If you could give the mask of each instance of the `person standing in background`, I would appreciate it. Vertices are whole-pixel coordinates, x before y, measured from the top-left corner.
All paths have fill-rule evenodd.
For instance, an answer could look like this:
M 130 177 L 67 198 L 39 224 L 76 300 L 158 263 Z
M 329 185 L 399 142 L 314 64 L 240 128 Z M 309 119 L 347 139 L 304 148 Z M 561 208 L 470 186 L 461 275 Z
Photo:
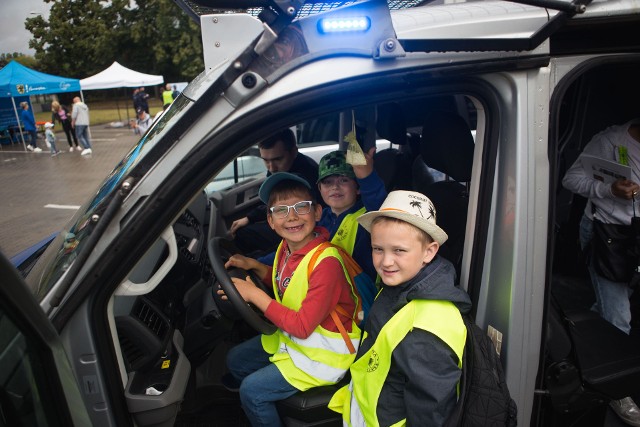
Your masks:
M 153 120 L 150 115 L 140 108 L 137 112 L 137 120 L 132 122 L 132 126 L 135 134 L 142 135 L 146 133 L 146 132 L 153 122 Z
M 37 133 L 34 115 L 30 110 L 28 102 L 21 102 L 20 105 L 22 109 L 21 115 L 21 119 L 24 125 L 24 129 L 30 136 L 30 140 L 27 146 L 27 150 L 35 152 L 39 152 L 43 151 L 37 146 Z
M 137 111 L 140 107 L 141 109 L 139 93 L 140 89 L 139 88 L 135 88 L 132 95 L 133 105 L 134 111 Z
M 92 153 L 92 151 L 88 129 L 89 125 L 89 109 L 87 105 L 81 101 L 79 97 L 75 97 L 73 100 L 72 121 L 72 126 L 75 130 L 77 136 L 84 149 L 81 153 L 81 155 L 88 155 Z
M 45 137 L 47 142 L 49 143 L 51 152 L 51 156 L 53 157 L 57 156 L 60 152 L 57 148 L 55 144 L 56 140 L 56 137 L 52 129 L 55 125 L 51 122 L 46 122 L 44 126 L 45 130 Z
M 173 102 L 174 98 L 173 96 L 173 92 L 170 84 L 166 84 L 165 89 L 162 93 L 163 104 L 163 108 L 164 108 Z
M 148 103 L 149 95 L 145 92 L 145 88 L 144 87 L 140 87 L 138 94 L 138 100 L 139 104 L 138 108 L 142 108 L 148 115 L 149 113 L 149 107 Z
M 53 101 L 51 105 L 52 113 L 52 118 L 51 122 L 54 123 L 57 121 L 61 124 L 64 131 L 66 135 L 69 146 L 70 147 L 69 152 L 74 152 L 74 143 L 76 151 L 81 151 L 78 142 L 77 137 L 71 126 L 71 118 L 67 109 L 63 106 L 57 101 Z
M 588 199 L 579 227 L 580 245 L 587 255 L 587 266 L 597 302 L 592 309 L 606 320 L 626 334 L 630 334 L 632 316 L 630 299 L 635 289 L 631 280 L 637 267 L 634 247 L 612 245 L 616 250 L 606 255 L 600 249 L 609 245 L 609 236 L 597 238 L 607 232 L 607 225 L 612 225 L 616 228 L 625 230 L 624 234 L 633 237 L 632 223 L 636 220 L 638 209 L 638 195 L 640 179 L 640 118 L 621 125 L 611 126 L 597 134 L 588 142 L 583 151 L 566 173 L 562 181 L 563 186 L 572 192 Z M 630 167 L 630 176 L 607 183 L 588 173 L 583 165 L 583 155 L 595 157 Z M 640 426 L 640 409 L 629 395 L 622 399 L 610 401 L 610 406 L 625 423 L 632 426 Z M 603 268 L 611 258 L 618 260 L 624 259 L 628 271 L 613 271 Z M 630 240 L 635 246 L 635 238 Z

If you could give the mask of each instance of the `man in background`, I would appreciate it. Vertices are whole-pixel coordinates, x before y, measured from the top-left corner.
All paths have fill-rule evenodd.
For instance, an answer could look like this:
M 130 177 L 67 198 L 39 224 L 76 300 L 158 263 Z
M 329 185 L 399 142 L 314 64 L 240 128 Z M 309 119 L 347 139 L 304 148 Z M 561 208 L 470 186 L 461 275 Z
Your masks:
M 298 175 L 307 181 L 314 192 L 316 200 L 322 200 L 316 185 L 318 177 L 318 165 L 314 160 L 298 151 L 295 135 L 291 129 L 287 128 L 258 143 L 260 155 L 267 168 L 267 177 L 277 172 L 290 172 Z M 267 214 L 266 205 L 261 204 L 248 213 L 247 216 L 233 222 L 230 228 L 230 234 L 234 236 L 237 247 L 246 254 L 260 255 L 274 251 L 281 239 L 270 227 L 266 222 Z
M 88 155 L 92 153 L 92 151 L 89 133 L 89 109 L 87 105 L 81 101 L 79 97 L 75 97 L 73 100 L 72 121 L 72 126 L 80 143 L 84 148 L 80 155 Z

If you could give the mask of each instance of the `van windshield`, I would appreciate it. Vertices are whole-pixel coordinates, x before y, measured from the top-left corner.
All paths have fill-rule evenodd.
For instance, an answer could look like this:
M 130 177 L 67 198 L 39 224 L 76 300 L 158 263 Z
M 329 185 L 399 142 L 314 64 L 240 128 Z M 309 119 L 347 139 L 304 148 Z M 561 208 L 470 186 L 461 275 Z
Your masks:
M 29 286 L 40 301 L 63 275 L 78 256 L 95 227 L 91 220 L 94 215 L 102 213 L 114 192 L 118 190 L 131 171 L 155 146 L 193 103 L 188 98 L 181 96 L 155 121 L 149 130 L 127 154 L 104 180 L 93 197 L 80 208 L 72 219 L 61 231 L 38 260 L 32 271 L 26 279 Z

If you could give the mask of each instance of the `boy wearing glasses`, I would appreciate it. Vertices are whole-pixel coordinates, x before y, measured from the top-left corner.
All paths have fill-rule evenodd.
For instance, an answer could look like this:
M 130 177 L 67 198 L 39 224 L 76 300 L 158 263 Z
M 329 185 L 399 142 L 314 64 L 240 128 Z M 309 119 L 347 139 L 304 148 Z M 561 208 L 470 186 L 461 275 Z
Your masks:
M 327 229 L 315 226 L 322 213 L 322 207 L 315 202 L 310 185 L 302 177 L 284 172 L 272 174 L 260 187 L 259 197 L 268 207 L 268 224 L 282 239 L 271 267 L 250 258 L 239 255 L 232 256 L 225 266 L 255 270 L 264 281 L 273 285 L 275 299 L 271 297 L 247 280 L 232 279 L 244 299 L 262 311 L 266 317 L 279 328 L 274 334 L 257 336 L 231 349 L 227 356 L 227 364 L 231 377 L 240 384 L 239 389 L 242 407 L 253 426 L 282 426 L 274 402 L 311 388 L 336 383 L 342 379 L 355 356 L 349 349 L 338 328 L 344 328 L 353 347 L 357 349 L 360 337 L 353 288 L 337 249 L 330 247 L 325 249 L 317 259 L 311 272 L 306 271 L 310 260 L 319 245 L 328 240 Z M 224 382 L 229 385 L 229 376 Z M 338 305 L 342 310 L 334 311 Z
M 320 159 L 317 185 L 321 196 L 326 206 L 323 210 L 317 225 L 327 229 L 329 233 L 329 240 L 349 253 L 374 283 L 376 279 L 376 272 L 372 262 L 370 236 L 356 221 L 358 217 L 368 211 L 378 210 L 387 195 L 383 181 L 373 169 L 373 156 L 376 148 L 372 148 L 365 156 L 367 160 L 367 165 L 352 166 L 346 162 L 346 156 L 344 151 L 334 151 L 326 154 Z M 274 254 L 272 253 L 258 259 L 261 263 L 272 264 Z

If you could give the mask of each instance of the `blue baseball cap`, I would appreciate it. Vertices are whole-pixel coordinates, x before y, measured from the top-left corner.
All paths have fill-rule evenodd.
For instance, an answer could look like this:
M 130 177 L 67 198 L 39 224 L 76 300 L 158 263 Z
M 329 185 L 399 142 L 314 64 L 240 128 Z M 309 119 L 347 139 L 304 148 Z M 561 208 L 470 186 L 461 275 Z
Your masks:
M 276 172 L 268 177 L 261 186 L 259 190 L 259 197 L 262 202 L 266 204 L 268 203 L 269 197 L 271 192 L 276 185 L 281 182 L 287 180 L 298 182 L 302 184 L 309 189 L 311 189 L 310 185 L 305 179 L 298 175 L 292 173 L 286 172 Z

